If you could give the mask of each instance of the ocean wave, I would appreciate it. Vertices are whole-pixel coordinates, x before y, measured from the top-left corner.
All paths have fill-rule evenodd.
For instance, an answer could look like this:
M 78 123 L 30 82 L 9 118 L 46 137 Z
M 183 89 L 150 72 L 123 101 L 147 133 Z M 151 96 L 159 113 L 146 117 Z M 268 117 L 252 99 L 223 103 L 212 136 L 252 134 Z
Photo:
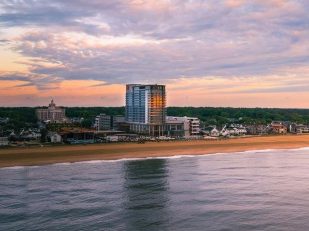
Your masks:
M 294 149 L 294 151 L 303 150 L 309 150 L 309 147 L 301 147 L 303 148 L 293 149 L 289 149 L 293 151 Z
M 35 168 L 42 167 L 42 166 L 33 165 L 31 166 L 15 166 L 5 167 L 1 167 L 0 170 L 13 170 L 24 169 L 28 168 L 27 169 L 31 168 Z
M 70 165 L 75 162 L 64 162 L 62 163 L 57 163 L 51 164 L 49 165 L 56 166 L 63 166 Z
M 7 169 L 12 170 L 23 169 L 27 167 L 28 166 L 14 166 L 10 167 L 4 167 L 0 169 L 5 169 L 3 170 Z M 30 167 L 29 165 L 28 167 Z

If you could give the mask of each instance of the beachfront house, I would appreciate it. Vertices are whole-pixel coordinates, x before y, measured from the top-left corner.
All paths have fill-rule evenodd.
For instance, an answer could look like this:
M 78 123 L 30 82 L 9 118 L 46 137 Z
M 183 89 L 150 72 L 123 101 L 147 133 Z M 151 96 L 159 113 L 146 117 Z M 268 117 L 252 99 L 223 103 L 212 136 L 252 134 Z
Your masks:
M 305 125 L 297 125 L 296 128 L 296 133 L 299 134 L 305 133 L 309 133 L 309 127 Z
M 243 125 L 239 124 L 232 124 L 228 125 L 225 125 L 220 132 L 220 135 L 225 136 L 240 136 L 245 135 L 247 134 L 247 130 L 246 129 Z
M 39 130 L 40 129 L 33 128 L 31 129 L 22 129 L 19 135 L 22 140 L 37 140 L 41 138 L 41 134 Z
M 61 135 L 55 132 L 49 132 L 47 136 L 48 140 L 50 140 L 51 143 L 60 143 L 62 142 L 62 138 Z
M 266 125 L 259 124 L 257 125 L 248 125 L 246 126 L 247 134 L 254 135 L 259 135 L 268 134 L 269 132 L 269 127 Z
M 272 122 L 270 125 L 270 131 L 275 134 L 286 134 L 288 129 L 287 128 L 282 122 Z
M 210 126 L 206 127 L 206 128 L 202 130 L 202 133 L 207 136 L 214 137 L 219 137 L 220 135 L 220 131 L 215 127 L 217 126 Z
M 309 133 L 309 126 L 307 125 L 292 123 L 294 124 L 290 124 L 289 127 L 289 132 L 298 134 Z
M 295 130 L 296 133 L 299 134 L 305 133 L 309 133 L 309 127 L 307 125 L 299 124 L 300 125 L 296 125 Z
M 218 131 L 216 128 L 213 128 L 210 132 L 210 136 L 215 137 L 219 137 L 220 135 L 219 129 Z

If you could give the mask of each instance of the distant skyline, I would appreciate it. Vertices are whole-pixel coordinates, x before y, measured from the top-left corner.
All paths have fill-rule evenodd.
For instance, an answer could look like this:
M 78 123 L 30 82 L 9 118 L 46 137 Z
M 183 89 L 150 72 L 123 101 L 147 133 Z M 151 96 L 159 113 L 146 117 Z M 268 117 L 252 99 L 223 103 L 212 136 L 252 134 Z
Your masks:
M 53 97 L 57 105 L 70 106 L 124 106 L 125 84 L 130 83 L 155 84 L 165 84 L 167 88 L 167 106 L 254 107 L 309 108 L 309 14 L 309 1 L 303 0 L 224 0 L 220 1 L 214 0 L 205 1 L 197 0 L 90 0 L 52 0 L 6 0 L 0 2 L 0 106 L 30 106 L 47 105 Z

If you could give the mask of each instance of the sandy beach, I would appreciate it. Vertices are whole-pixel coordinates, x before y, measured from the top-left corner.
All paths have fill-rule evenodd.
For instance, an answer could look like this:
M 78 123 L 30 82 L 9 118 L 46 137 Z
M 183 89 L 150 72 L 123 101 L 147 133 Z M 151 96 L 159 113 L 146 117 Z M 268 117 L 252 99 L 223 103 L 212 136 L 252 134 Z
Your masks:
M 162 157 L 178 155 L 199 155 L 219 153 L 227 153 L 253 150 L 274 149 L 289 149 L 305 147 L 309 147 L 309 135 L 287 135 L 283 136 L 276 136 L 254 137 L 220 140 L 207 140 L 185 141 L 159 142 L 151 142 L 143 144 L 131 143 L 98 144 L 86 145 L 69 145 L 49 147 L 35 147 L 0 149 L 0 167 L 42 165 L 56 163 L 85 161 L 96 160 L 112 160 L 126 158 Z

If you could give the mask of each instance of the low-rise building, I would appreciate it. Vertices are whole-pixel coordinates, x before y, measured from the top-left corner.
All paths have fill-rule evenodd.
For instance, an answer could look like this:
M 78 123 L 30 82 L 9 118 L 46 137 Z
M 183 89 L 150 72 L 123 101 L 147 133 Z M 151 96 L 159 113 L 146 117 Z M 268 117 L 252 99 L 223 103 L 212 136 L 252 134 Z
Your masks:
M 8 137 L 0 137 L 0 146 L 8 146 L 9 144 L 9 142 Z
M 286 134 L 288 129 L 287 128 L 282 122 L 272 122 L 270 125 L 270 131 L 275 134 Z
M 220 131 L 215 127 L 217 126 L 210 126 L 206 127 L 206 128 L 202 130 L 202 133 L 207 136 L 215 137 L 219 137 L 220 135 Z
M 82 117 L 71 117 L 73 118 L 69 118 L 68 120 L 70 123 L 77 124 L 81 124 L 84 120 L 84 118 Z
M 39 130 L 34 128 L 35 129 L 22 129 L 19 135 L 20 138 L 24 140 L 37 140 L 41 138 L 41 134 Z
M 52 143 L 60 143 L 62 142 L 62 138 L 61 135 L 55 132 L 49 132 L 47 136 L 47 137 L 50 141 Z
M 8 117 L 0 117 L 0 124 L 7 124 L 10 120 Z
M 219 137 L 220 135 L 219 129 L 218 131 L 216 128 L 213 128 L 210 132 L 210 136 L 215 137 Z
M 113 116 L 112 117 L 112 129 L 115 130 L 121 130 L 122 124 L 125 123 L 125 116 L 121 115 L 115 115 Z
M 296 126 L 296 133 L 299 134 L 305 133 L 309 133 L 309 127 L 305 125 L 300 125 Z
M 155 124 L 137 123 L 131 123 L 130 121 L 129 126 L 129 132 L 132 133 L 143 135 L 147 135 L 149 136 L 156 137 L 164 135 L 166 133 L 165 124 Z
M 136 134 L 115 134 L 113 135 L 109 135 L 105 137 L 105 140 L 109 142 L 135 142 L 139 140 L 139 136 Z
M 293 123 L 293 125 L 292 123 L 289 127 L 289 131 L 292 133 L 300 134 L 305 133 L 309 133 L 309 126 L 307 125 Z
M 102 113 L 95 118 L 94 128 L 98 131 L 105 130 L 118 130 L 120 126 L 121 123 L 125 122 L 125 117 L 120 115 L 114 115 L 116 116 L 111 115 L 107 115 Z
M 201 130 L 200 127 L 200 121 L 198 118 L 194 117 L 183 117 L 167 116 L 166 119 L 165 126 L 166 124 L 166 129 L 167 133 L 169 133 L 169 129 L 172 128 L 176 128 L 180 131 L 182 128 L 182 135 L 185 137 L 193 136 L 197 136 L 200 135 Z M 174 123 L 175 125 L 174 127 L 172 126 Z M 178 123 L 178 128 L 176 127 L 175 126 L 177 126 Z
M 95 141 L 95 131 L 90 129 L 80 128 L 72 127 L 74 128 L 65 127 L 67 128 L 62 128 L 60 132 L 59 133 L 61 136 L 63 141 L 67 143 L 74 144 L 85 144 L 94 143 Z
M 225 125 L 220 132 L 221 135 L 224 136 L 236 136 L 245 135 L 247 134 L 247 130 L 246 129 L 243 125 L 239 124 L 228 124 L 230 125 Z
M 176 119 L 168 118 L 170 119 L 166 119 L 165 127 L 166 133 L 166 135 L 170 137 L 183 137 L 190 136 L 189 127 L 189 122 L 179 121 Z
M 247 134 L 252 135 L 264 135 L 269 133 L 269 127 L 266 125 L 258 124 L 260 125 L 248 125 L 246 126 Z
M 97 131 L 106 130 L 112 130 L 112 117 L 111 115 L 107 115 L 102 113 L 101 114 L 95 117 L 95 120 L 94 127 Z

